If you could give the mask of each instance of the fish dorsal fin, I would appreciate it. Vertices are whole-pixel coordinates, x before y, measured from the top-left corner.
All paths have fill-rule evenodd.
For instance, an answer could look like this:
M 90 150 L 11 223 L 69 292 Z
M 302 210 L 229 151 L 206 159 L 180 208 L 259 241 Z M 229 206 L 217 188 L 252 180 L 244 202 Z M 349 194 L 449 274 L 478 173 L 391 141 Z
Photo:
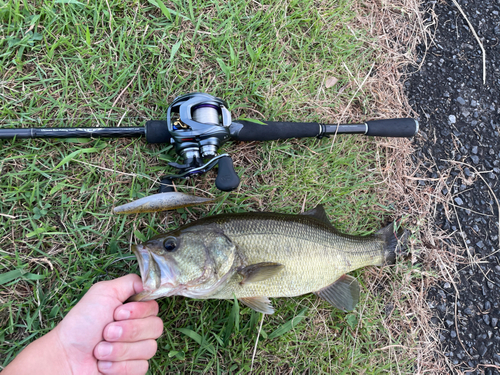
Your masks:
M 256 282 L 265 280 L 272 277 L 284 268 L 284 265 L 278 263 L 270 262 L 263 262 L 259 263 L 253 264 L 242 268 L 237 271 L 244 279 L 239 283 L 242 284 Z
M 330 226 L 332 226 L 332 225 L 324 209 L 323 205 L 319 205 L 314 208 L 310 210 L 303 212 L 302 215 L 307 215 L 312 216 L 326 224 Z
M 359 284 L 355 278 L 349 275 L 344 275 L 332 284 L 313 293 L 343 311 L 350 311 L 354 309 L 359 300 L 360 289 Z
M 239 300 L 240 302 L 256 311 L 265 314 L 272 314 L 274 313 L 274 309 L 271 304 L 270 300 L 266 297 L 260 296 L 256 296 L 258 297 L 252 297 L 240 298 Z

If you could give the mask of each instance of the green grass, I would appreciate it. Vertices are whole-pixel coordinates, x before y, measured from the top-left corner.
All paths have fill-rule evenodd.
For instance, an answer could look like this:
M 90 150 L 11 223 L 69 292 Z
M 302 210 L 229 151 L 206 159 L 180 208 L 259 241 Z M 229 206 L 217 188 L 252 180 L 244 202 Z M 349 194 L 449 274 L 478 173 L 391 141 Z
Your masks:
M 365 32 L 352 27 L 354 0 L 261 2 L 240 0 L 225 2 L 193 0 L 160 3 L 114 0 L 89 2 L 46 1 L 0 1 L 0 127 L 142 125 L 146 119 L 161 119 L 173 97 L 192 91 L 208 92 L 228 101 L 234 118 L 245 117 L 273 120 L 332 122 L 351 99 L 358 117 L 370 116 L 371 99 L 354 85 L 343 64 L 352 72 L 366 73 L 381 54 L 366 42 Z M 181 184 L 179 190 L 204 194 L 201 190 L 221 198 L 215 205 L 162 213 L 113 217 L 110 208 L 156 191 L 159 177 L 167 173 L 166 161 L 176 160 L 169 145 L 148 145 L 142 140 L 3 140 L 0 147 L 0 366 L 5 366 L 26 344 L 52 329 L 93 283 L 138 271 L 136 261 L 130 258 L 129 245 L 202 216 L 215 213 L 260 210 L 296 213 L 322 203 L 335 224 L 346 232 L 364 234 L 377 230 L 391 214 L 390 203 L 377 201 L 376 190 L 384 188 L 377 170 L 377 152 L 372 142 L 352 135 L 330 140 L 297 140 L 251 144 L 226 144 L 223 151 L 231 153 L 242 182 L 237 192 L 225 193 L 215 190 L 213 173 Z M 277 313 L 265 318 L 253 368 L 259 373 L 304 373 L 374 373 L 411 372 L 411 359 L 398 357 L 399 363 L 387 351 L 374 349 L 396 343 L 382 328 L 383 297 L 363 294 L 359 307 L 347 315 L 312 297 L 273 300 Z M 150 362 L 151 373 L 248 373 L 261 315 L 231 301 L 199 301 L 176 297 L 159 300 L 160 314 L 166 325 L 157 354 Z M 333 75 L 339 80 L 335 86 L 325 89 L 324 80 Z

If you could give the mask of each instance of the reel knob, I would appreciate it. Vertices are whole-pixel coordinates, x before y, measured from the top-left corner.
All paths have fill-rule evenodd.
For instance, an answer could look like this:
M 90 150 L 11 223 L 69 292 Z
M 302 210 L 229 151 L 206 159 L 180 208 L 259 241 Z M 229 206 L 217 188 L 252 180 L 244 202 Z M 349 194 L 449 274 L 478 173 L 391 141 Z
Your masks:
M 232 159 L 228 156 L 224 156 L 218 160 L 218 172 L 215 183 L 217 188 L 222 191 L 228 192 L 233 190 L 237 188 L 240 182 L 240 178 L 235 172 Z
M 164 177 L 160 182 L 159 193 L 166 193 L 175 192 L 174 188 L 172 186 L 173 184 L 172 179 L 168 178 L 169 177 Z

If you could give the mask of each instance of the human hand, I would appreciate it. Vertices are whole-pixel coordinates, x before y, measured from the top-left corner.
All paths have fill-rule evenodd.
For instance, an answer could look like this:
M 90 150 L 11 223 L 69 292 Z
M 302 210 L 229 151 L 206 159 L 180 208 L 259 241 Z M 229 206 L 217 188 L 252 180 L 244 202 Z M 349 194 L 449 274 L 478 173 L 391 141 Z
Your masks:
M 132 274 L 114 280 L 101 282 L 94 284 L 77 305 L 73 308 L 55 330 L 61 343 L 65 348 L 68 359 L 74 373 L 91 373 L 116 374 L 120 373 L 133 374 L 144 374 L 148 367 L 148 360 L 155 354 L 157 347 L 155 339 L 159 337 L 163 330 L 163 322 L 156 316 L 158 312 L 158 304 L 154 301 L 129 303 L 122 305 L 126 299 L 143 289 L 141 280 L 139 276 Z
M 89 290 L 56 328 L 24 349 L 18 356 L 5 370 L 12 370 L 11 374 L 24 374 L 36 369 L 38 374 L 44 373 L 57 374 L 145 374 L 148 368 L 148 360 L 154 355 L 157 349 L 156 339 L 160 336 L 163 330 L 163 321 L 157 317 L 158 307 L 157 301 L 123 303 L 127 298 L 143 290 L 141 278 L 134 273 L 114 280 L 100 282 L 92 286 Z

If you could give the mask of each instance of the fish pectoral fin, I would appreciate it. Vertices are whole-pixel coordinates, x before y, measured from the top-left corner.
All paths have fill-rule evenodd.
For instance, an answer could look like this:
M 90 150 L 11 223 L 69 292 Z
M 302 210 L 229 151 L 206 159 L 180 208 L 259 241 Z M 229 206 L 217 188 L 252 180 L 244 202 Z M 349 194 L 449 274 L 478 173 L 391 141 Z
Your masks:
M 133 295 L 127 299 L 124 303 L 135 302 L 148 301 L 153 299 L 155 298 L 150 298 L 151 292 L 149 291 L 142 291 L 138 293 Z
M 238 270 L 238 272 L 243 278 L 240 284 L 256 282 L 265 280 L 274 276 L 284 268 L 284 265 L 278 263 L 268 262 L 261 262 L 244 267 Z
M 258 312 L 260 312 L 264 314 L 272 314 L 274 313 L 274 309 L 271 304 L 271 301 L 266 297 L 260 296 L 256 296 L 258 297 L 253 297 L 239 298 L 239 301 L 245 305 Z
M 342 311 L 350 311 L 354 309 L 359 300 L 360 289 L 359 284 L 355 278 L 349 275 L 344 275 L 332 284 L 313 293 Z

